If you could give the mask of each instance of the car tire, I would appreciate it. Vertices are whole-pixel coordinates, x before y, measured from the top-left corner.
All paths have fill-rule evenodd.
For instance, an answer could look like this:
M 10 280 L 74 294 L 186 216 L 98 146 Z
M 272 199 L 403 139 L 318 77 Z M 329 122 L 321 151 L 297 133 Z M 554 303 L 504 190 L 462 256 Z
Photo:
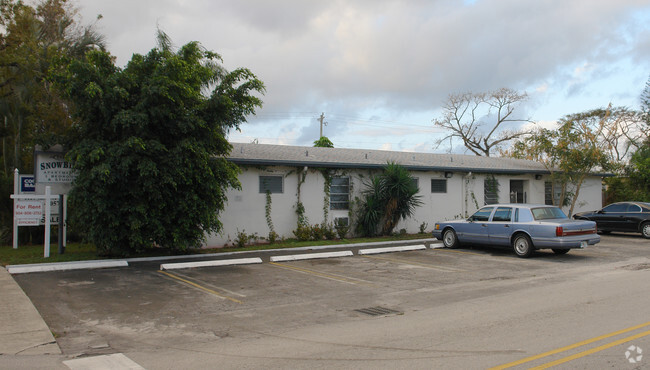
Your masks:
M 552 250 L 555 254 L 562 255 L 568 253 L 570 249 L 552 249 Z
M 641 232 L 644 238 L 650 239 L 650 222 L 645 222 L 641 224 Z
M 445 247 L 452 249 L 456 248 L 459 246 L 459 242 L 457 236 L 457 235 L 453 229 L 447 229 L 443 231 L 443 233 L 442 240 Z
M 529 236 L 525 234 L 520 233 L 515 236 L 512 242 L 513 249 L 517 256 L 523 258 L 527 258 L 531 256 L 534 252 L 534 248 L 531 240 Z

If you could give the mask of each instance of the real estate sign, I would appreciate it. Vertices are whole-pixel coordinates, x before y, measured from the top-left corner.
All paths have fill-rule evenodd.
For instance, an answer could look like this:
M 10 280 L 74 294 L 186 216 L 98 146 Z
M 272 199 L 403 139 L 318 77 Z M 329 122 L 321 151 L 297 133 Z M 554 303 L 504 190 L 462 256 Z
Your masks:
M 47 152 L 41 151 L 35 153 L 35 183 L 50 184 L 62 183 L 69 184 L 74 180 L 76 174 L 70 162 L 65 161 L 63 152 Z
M 38 200 L 16 199 L 14 203 L 15 203 L 14 214 L 17 222 L 17 226 L 38 226 L 43 215 L 43 211 L 44 207 L 43 201 Z

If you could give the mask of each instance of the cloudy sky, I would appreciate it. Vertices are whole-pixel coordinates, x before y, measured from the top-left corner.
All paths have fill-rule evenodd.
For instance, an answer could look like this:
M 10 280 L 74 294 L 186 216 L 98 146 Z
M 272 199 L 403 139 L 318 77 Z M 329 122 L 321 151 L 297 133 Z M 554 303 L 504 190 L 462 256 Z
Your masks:
M 263 81 L 267 88 L 263 107 L 242 126 L 241 133 L 231 133 L 230 141 L 311 146 L 319 136 L 319 117 L 323 112 L 327 123 L 323 132 L 337 147 L 426 152 L 464 151 L 460 143 L 435 148 L 434 141 L 446 135 L 431 124 L 432 119 L 440 117 L 442 104 L 449 94 L 490 91 L 505 87 L 528 93 L 529 98 L 519 112 L 546 127 L 565 115 L 612 105 L 639 109 L 639 97 L 650 75 L 650 2 L 646 0 L 347 0 L 343 1 L 279 0 L 77 0 L 84 23 L 91 23 L 101 14 L 97 27 L 107 38 L 108 50 L 117 57 L 117 65 L 124 66 L 134 53 L 144 54 L 154 47 L 157 26 L 168 34 L 177 47 L 194 40 L 221 55 L 227 68 L 247 67 Z

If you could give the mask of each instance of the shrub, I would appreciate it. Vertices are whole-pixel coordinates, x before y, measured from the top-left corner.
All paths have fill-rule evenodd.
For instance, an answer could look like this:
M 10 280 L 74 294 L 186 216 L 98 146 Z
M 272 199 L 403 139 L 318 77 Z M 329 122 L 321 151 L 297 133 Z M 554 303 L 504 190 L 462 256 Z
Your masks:
M 321 225 L 316 224 L 311 227 L 311 238 L 316 241 L 323 240 L 324 236 L 324 230 L 321 226 Z
M 336 220 L 335 228 L 337 234 L 340 239 L 344 239 L 348 233 L 350 228 L 350 227 L 345 220 L 345 219 L 340 218 Z
M 271 231 L 270 233 L 269 231 L 268 240 L 270 244 L 272 244 L 276 242 L 278 240 L 279 236 L 276 231 Z
M 237 235 L 234 241 L 234 246 L 240 248 L 242 248 L 246 246 L 250 240 L 250 236 L 246 234 L 245 230 L 241 231 L 237 230 Z
M 324 222 L 323 227 L 323 231 L 325 239 L 330 240 L 336 239 L 337 233 L 332 223 L 326 224 Z
M 312 234 L 311 231 L 311 227 L 308 225 L 299 225 L 301 224 L 297 225 L 297 229 L 293 231 L 293 233 L 299 241 L 305 241 L 310 239 Z

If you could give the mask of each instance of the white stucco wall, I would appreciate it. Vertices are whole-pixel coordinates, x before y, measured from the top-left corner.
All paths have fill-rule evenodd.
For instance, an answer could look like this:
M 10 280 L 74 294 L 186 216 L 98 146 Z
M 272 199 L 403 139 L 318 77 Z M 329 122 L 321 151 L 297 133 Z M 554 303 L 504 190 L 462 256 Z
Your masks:
M 274 175 L 283 176 L 283 192 L 271 194 L 271 218 L 275 230 L 281 237 L 293 238 L 297 223 L 296 205 L 298 197 L 298 185 L 302 178 L 303 168 L 273 166 L 264 168 L 244 167 L 239 177 L 242 186 L 241 190 L 230 190 L 227 195 L 229 200 L 224 211 L 219 215 L 223 225 L 223 232 L 219 235 L 208 235 L 206 244 L 211 247 L 232 244 L 239 231 L 266 238 L 270 230 L 265 216 L 266 194 L 259 192 L 259 176 Z M 447 193 L 431 193 L 431 179 L 445 179 L 444 172 L 412 171 L 412 176 L 418 179 L 422 203 L 411 219 L 400 221 L 395 230 L 405 229 L 410 233 L 418 233 L 421 223 L 427 223 L 426 232 L 430 231 L 436 221 L 458 218 L 471 214 L 484 204 L 484 184 L 485 174 L 471 174 L 455 172 L 447 180 Z M 324 215 L 324 178 L 320 170 L 308 168 L 300 189 L 300 197 L 305 209 L 305 215 L 311 225 L 323 223 Z M 535 174 L 525 175 L 494 175 L 499 182 L 499 203 L 510 203 L 510 180 L 522 180 L 527 203 L 544 203 L 544 184 L 548 177 L 535 178 Z M 601 179 L 597 177 L 587 178 L 581 189 L 574 212 L 599 209 L 602 205 L 601 188 Z M 380 171 L 362 170 L 337 170 L 334 175 L 350 176 L 351 200 L 360 196 L 364 188 L 363 182 Z M 338 217 L 348 217 L 350 212 L 343 210 L 329 210 L 327 222 L 331 222 Z M 564 211 L 568 214 L 568 206 Z

